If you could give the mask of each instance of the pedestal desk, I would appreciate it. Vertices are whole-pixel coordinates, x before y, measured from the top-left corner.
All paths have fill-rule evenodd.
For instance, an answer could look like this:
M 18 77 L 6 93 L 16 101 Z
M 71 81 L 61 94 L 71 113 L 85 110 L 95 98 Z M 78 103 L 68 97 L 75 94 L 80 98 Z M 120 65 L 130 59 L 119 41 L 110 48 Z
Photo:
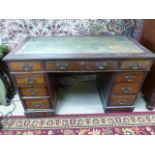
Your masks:
M 78 36 L 74 37 L 32 37 L 28 38 L 18 47 L 9 53 L 4 59 L 7 63 L 21 99 L 25 111 L 25 115 L 29 117 L 40 117 L 51 116 L 56 112 L 57 81 L 58 76 L 63 73 L 67 74 L 72 73 L 96 73 L 97 75 L 96 83 L 99 91 L 105 112 L 124 112 L 133 110 L 136 97 L 151 66 L 155 57 L 154 54 L 134 40 L 121 36 L 85 36 L 81 37 Z

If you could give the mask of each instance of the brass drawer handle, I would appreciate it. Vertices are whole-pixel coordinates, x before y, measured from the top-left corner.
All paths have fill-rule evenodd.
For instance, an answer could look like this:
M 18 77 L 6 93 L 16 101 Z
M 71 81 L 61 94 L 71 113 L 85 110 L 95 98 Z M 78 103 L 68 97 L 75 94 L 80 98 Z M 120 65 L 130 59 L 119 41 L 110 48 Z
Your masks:
M 106 63 L 96 63 L 96 67 L 99 69 L 104 69 L 109 65 Z
M 38 94 L 37 93 L 37 89 L 33 88 L 31 88 L 27 91 L 32 95 Z
M 119 103 L 120 105 L 124 105 L 128 102 L 125 100 L 120 100 Z
M 125 78 L 127 81 L 133 81 L 135 78 L 135 76 L 133 75 L 126 75 Z
M 122 89 L 123 93 L 129 93 L 131 89 L 130 87 L 123 87 Z
M 38 107 L 40 107 L 42 104 L 42 102 L 35 102 L 34 101 L 33 106 Z
M 34 77 L 29 77 L 25 79 L 26 83 L 30 83 L 31 84 L 36 82 L 36 78 Z
M 132 63 L 134 64 L 130 64 L 131 69 L 136 70 L 141 68 L 141 65 L 137 63 Z
M 66 63 L 57 63 L 56 66 L 63 70 L 67 68 L 68 66 L 68 64 Z
M 32 71 L 32 69 L 33 65 L 31 64 L 25 63 L 27 64 L 23 64 L 22 67 L 24 71 Z

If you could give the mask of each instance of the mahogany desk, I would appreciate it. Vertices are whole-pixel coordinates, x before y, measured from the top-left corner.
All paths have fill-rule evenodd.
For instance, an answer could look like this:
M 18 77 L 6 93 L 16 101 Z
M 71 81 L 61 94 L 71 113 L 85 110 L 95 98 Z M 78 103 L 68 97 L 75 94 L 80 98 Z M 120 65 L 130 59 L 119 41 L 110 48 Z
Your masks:
M 148 50 L 137 42 L 126 37 L 114 36 L 87 36 L 83 37 L 36 37 L 28 38 L 18 47 L 9 53 L 4 59 L 7 63 L 17 88 L 25 110 L 25 115 L 31 117 L 39 117 L 52 116 L 55 112 L 56 108 L 56 100 L 57 78 L 60 73 L 96 73 L 97 75 L 96 83 L 98 84 L 99 91 L 105 112 L 120 112 L 131 111 L 133 110 L 136 97 L 151 66 L 155 57 L 153 53 Z

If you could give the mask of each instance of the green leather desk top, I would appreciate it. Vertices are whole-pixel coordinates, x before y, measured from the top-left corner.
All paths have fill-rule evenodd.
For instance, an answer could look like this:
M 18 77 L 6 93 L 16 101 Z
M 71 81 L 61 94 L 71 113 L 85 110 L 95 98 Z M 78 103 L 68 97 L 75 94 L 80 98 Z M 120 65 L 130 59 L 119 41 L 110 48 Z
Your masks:
M 144 55 L 149 55 L 150 57 L 152 53 L 148 52 L 146 52 L 140 44 L 134 42 L 126 37 L 118 36 L 82 36 L 77 36 L 75 37 L 34 37 L 27 39 L 21 46 L 16 49 L 13 50 L 5 59 L 5 60 L 14 59 L 64 59 L 70 58 L 68 59 L 85 58 L 98 58 L 123 57 L 121 56 L 128 57 L 140 57 Z
M 51 37 L 46 38 L 42 37 L 43 38 L 32 38 L 15 54 L 44 54 L 57 53 L 55 54 L 68 53 L 142 53 L 143 51 L 139 48 L 132 42 L 126 38 L 124 37 L 110 38 L 112 37 L 57 37 L 49 38 Z

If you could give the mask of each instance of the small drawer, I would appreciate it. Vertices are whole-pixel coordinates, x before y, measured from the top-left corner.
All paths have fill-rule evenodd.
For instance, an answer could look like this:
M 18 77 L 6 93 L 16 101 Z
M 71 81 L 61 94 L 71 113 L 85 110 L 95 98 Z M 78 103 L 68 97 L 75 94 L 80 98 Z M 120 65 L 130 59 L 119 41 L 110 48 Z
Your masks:
M 134 94 L 138 93 L 138 92 L 140 88 L 140 84 L 115 84 L 112 89 L 112 93 L 115 94 Z
M 25 99 L 27 100 L 23 100 L 25 105 L 27 109 L 47 109 L 51 108 L 49 101 L 49 99 Z
M 107 106 L 129 106 L 134 104 L 135 98 L 137 96 L 133 95 L 122 96 L 112 95 L 111 95 L 109 105 Z
M 121 69 L 127 70 L 125 69 L 134 70 L 149 70 L 151 66 L 152 62 L 153 61 L 147 60 L 137 60 L 133 61 L 135 60 L 129 60 L 131 61 L 128 60 L 126 61 L 121 61 L 120 68 Z
M 39 75 L 33 74 L 35 75 L 30 74 L 32 75 L 16 75 L 15 78 L 17 84 L 21 85 L 26 84 L 30 85 L 35 84 L 45 84 L 46 83 L 45 76 L 43 75 Z
M 48 92 L 46 87 L 40 87 L 36 86 L 38 87 L 20 87 L 19 89 L 21 93 L 21 94 L 23 97 L 32 96 L 48 96 Z
M 19 61 L 17 62 L 9 62 L 9 66 L 11 71 L 18 72 L 28 72 L 35 71 L 39 71 L 43 70 L 43 65 L 41 61 Z
M 141 72 L 143 73 L 135 73 L 128 72 L 124 73 L 116 73 L 115 80 L 114 80 L 116 83 L 119 82 L 117 83 L 122 82 L 131 82 L 129 83 L 136 82 L 142 82 L 143 81 L 145 77 L 145 73 Z

